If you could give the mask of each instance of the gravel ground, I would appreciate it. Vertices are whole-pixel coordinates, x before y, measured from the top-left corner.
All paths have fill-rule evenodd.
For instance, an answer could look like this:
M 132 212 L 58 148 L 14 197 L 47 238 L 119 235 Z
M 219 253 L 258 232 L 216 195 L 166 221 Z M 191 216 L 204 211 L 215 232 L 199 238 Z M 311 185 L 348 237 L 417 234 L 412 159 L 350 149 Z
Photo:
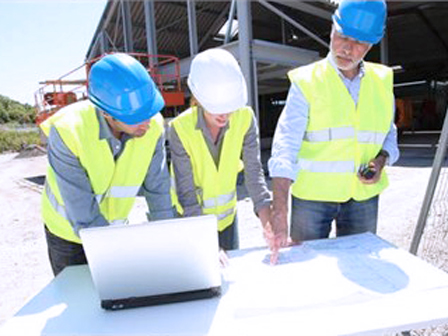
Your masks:
M 45 174 L 46 156 L 41 156 L 17 159 L 15 154 L 0 155 L 0 202 L 1 206 L 0 239 L 0 292 L 2 296 L 0 303 L 0 324 L 9 318 L 46 285 L 53 278 L 47 256 L 43 228 L 40 216 L 40 197 L 41 187 L 26 179 Z M 380 196 L 379 235 L 399 247 L 408 249 L 424 195 L 431 168 L 428 163 L 412 165 L 406 164 L 388 168 L 390 179 L 390 187 Z M 240 242 L 241 248 L 264 246 L 260 225 L 252 210 L 252 203 L 243 187 L 240 187 L 238 207 Z M 144 202 L 140 200 L 131 215 L 131 222 L 144 220 Z

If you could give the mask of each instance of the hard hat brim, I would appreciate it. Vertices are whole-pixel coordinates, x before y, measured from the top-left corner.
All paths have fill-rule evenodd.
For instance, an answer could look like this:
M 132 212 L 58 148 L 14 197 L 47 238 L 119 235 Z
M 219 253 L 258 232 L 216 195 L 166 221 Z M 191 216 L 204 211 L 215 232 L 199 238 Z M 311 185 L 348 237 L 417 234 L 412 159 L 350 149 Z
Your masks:
M 222 102 L 215 100 L 206 99 L 206 97 L 203 97 L 201 92 L 199 89 L 198 90 L 189 76 L 187 83 L 189 87 L 192 94 L 206 111 L 212 114 L 223 114 L 233 112 L 247 105 L 248 98 L 247 93 L 247 88 L 245 80 L 241 80 L 241 93 L 237 96 L 233 97 L 233 99 L 226 100 L 225 102 Z
M 118 109 L 108 106 L 104 104 L 93 94 L 89 91 L 89 100 L 97 107 L 101 110 L 108 114 L 119 121 L 124 123 L 128 125 L 134 125 L 150 119 L 156 114 L 161 111 L 165 104 L 164 100 L 160 92 L 155 88 L 153 97 L 140 107 L 134 110 L 130 110 Z
M 349 27 L 343 26 L 337 16 L 333 15 L 333 23 L 335 28 L 337 32 L 345 36 L 352 38 L 357 41 L 364 43 L 371 44 L 376 44 L 380 42 L 383 36 L 383 34 L 380 35 L 366 34 L 360 30 L 354 29 Z

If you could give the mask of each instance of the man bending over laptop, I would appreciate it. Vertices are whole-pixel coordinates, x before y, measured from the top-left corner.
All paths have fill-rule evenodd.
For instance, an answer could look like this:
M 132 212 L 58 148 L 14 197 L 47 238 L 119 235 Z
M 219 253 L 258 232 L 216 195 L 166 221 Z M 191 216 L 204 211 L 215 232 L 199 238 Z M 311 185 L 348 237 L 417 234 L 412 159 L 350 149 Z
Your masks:
M 65 266 L 87 263 L 83 248 L 78 233 L 81 228 L 119 224 L 124 224 L 131 210 L 138 192 L 141 188 L 148 204 L 149 219 L 162 219 L 174 217 L 175 213 L 170 196 L 170 180 L 165 156 L 163 118 L 159 112 L 164 106 L 163 98 L 143 65 L 131 56 L 118 53 L 104 57 L 93 65 L 90 71 L 88 81 L 88 100 L 69 105 L 41 124 L 42 129 L 48 137 L 48 156 L 49 162 L 42 202 L 42 212 L 50 261 L 54 274 L 57 275 Z

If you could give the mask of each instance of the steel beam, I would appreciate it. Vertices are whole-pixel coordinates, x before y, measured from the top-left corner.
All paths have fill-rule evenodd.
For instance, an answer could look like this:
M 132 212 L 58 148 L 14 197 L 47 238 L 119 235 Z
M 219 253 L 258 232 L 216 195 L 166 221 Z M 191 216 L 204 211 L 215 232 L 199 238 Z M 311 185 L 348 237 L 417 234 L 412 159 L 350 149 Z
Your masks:
M 239 28 L 239 33 L 238 37 L 239 45 L 239 58 L 243 74 L 247 82 L 248 96 L 248 105 L 253 106 L 255 105 L 255 101 L 258 97 L 255 97 L 255 79 L 252 58 L 252 52 L 251 48 L 252 42 L 252 30 L 251 5 L 251 1 L 237 1 L 237 9 Z M 258 110 L 254 112 L 258 115 Z
M 259 113 L 259 107 L 258 94 L 259 96 L 258 87 L 257 68 L 257 63 L 256 59 L 253 59 L 252 64 L 253 62 L 252 67 L 254 71 L 254 86 L 253 90 L 254 98 L 252 105 L 252 106 L 254 110 L 256 119 L 258 122 L 258 127 L 260 130 L 261 124 L 260 120 L 261 121 Z
M 109 42 L 107 34 L 107 33 L 104 29 L 101 31 L 100 44 L 100 50 L 101 54 L 107 53 L 105 52 L 108 51 L 109 47 Z
M 258 0 L 259 3 L 288 22 L 295 27 L 300 30 L 307 35 L 311 37 L 316 41 L 322 45 L 328 48 L 330 48 L 329 47 L 328 43 L 323 40 L 318 36 L 310 31 L 306 28 L 290 17 L 274 6 L 268 3 L 267 1 L 263 0 Z
M 203 35 L 202 38 L 199 43 L 199 49 L 201 49 L 201 48 L 204 44 L 208 40 L 211 35 L 215 33 L 218 28 L 224 23 L 220 22 L 222 21 L 226 13 L 226 10 L 223 10 L 216 18 L 214 22 L 208 31 L 204 34 L 201 35 Z
M 389 47 L 388 34 L 386 29 L 383 39 L 381 40 L 380 47 L 380 53 L 381 63 L 387 65 L 389 64 Z
M 295 67 L 302 65 L 311 63 L 320 59 L 319 53 L 318 52 L 300 48 L 288 46 L 257 39 L 253 43 L 253 58 L 260 62 L 268 63 L 272 63 Z
M 253 40 L 252 45 L 252 54 L 253 60 L 261 63 L 274 64 L 278 66 L 283 66 L 285 70 L 280 72 L 279 69 L 273 69 L 272 72 L 267 72 L 259 76 L 259 79 L 278 78 L 283 77 L 284 73 L 292 68 L 311 63 L 320 59 L 319 53 L 314 51 L 279 44 L 261 40 Z M 226 50 L 233 54 L 241 63 L 240 54 L 240 41 L 235 41 L 222 46 L 221 48 Z M 180 74 L 181 78 L 187 77 L 192 59 L 192 57 L 180 60 Z M 163 73 L 173 73 L 174 69 L 172 65 L 168 65 L 158 68 Z M 268 77 L 267 73 L 272 73 L 272 75 Z
M 112 1 L 114 2 L 108 2 L 106 5 L 99 23 L 96 29 L 94 36 L 95 36 L 106 29 L 108 26 L 112 18 L 112 14 L 116 11 L 116 9 L 118 2 L 116 1 Z M 89 47 L 88 51 L 86 55 L 86 61 L 95 57 L 94 50 L 94 43 L 96 43 L 96 41 L 92 41 Z
M 195 0 L 187 0 L 188 23 L 189 29 L 190 56 L 197 55 L 198 51 L 197 27 L 196 24 L 196 17 Z
M 123 33 L 124 43 L 124 48 L 126 52 L 133 52 L 134 50 L 133 42 L 132 25 L 132 20 L 130 8 L 130 2 L 125 0 L 121 0 L 121 8 Z
M 276 2 L 278 3 L 303 12 L 314 15 L 315 16 L 325 20 L 332 21 L 332 13 L 323 9 L 314 6 L 306 3 L 302 1 L 296 1 L 272 0 L 272 2 Z
M 233 24 L 233 20 L 235 15 L 235 6 L 236 0 L 232 0 L 231 3 L 231 5 L 229 13 L 227 30 L 225 35 L 224 44 L 225 44 L 229 43 L 231 38 L 230 36 Z
M 154 0 L 145 0 L 144 3 L 145 26 L 146 34 L 147 50 L 148 54 L 154 55 L 158 54 L 157 45 L 156 27 L 156 23 L 154 5 Z M 153 62 L 157 60 L 151 59 L 149 60 Z

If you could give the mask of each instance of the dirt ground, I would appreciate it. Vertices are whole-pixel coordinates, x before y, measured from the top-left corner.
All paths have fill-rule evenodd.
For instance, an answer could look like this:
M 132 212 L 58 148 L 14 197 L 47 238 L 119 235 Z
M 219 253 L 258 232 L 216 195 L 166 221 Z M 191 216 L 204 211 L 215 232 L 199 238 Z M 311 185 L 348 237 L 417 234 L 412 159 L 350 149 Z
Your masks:
M 26 179 L 45 175 L 46 156 L 41 156 L 18 159 L 16 153 L 0 155 L 0 233 L 0 292 L 2 296 L 0 303 L 0 324 L 12 316 L 33 296 L 41 290 L 53 278 L 46 252 L 46 246 L 40 214 L 40 194 L 42 187 Z M 431 168 L 427 165 L 419 166 L 405 166 L 387 167 L 390 178 L 390 187 L 380 196 L 379 235 L 397 246 L 408 250 L 425 191 Z M 243 198 L 238 203 L 238 209 L 240 228 L 240 244 L 242 248 L 264 245 L 259 223 L 252 211 L 252 202 L 247 198 Z M 131 222 L 144 220 L 144 205 L 140 201 L 131 216 Z

